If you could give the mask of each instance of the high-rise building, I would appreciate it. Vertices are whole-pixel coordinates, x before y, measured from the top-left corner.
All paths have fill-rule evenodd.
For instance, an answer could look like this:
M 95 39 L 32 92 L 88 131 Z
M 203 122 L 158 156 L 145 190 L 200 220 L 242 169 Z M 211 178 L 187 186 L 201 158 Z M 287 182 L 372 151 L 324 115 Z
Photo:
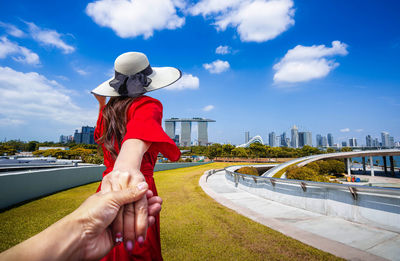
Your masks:
M 94 137 L 94 132 L 95 128 L 94 127 L 86 126 L 82 126 L 81 131 L 82 132 L 78 132 L 78 130 L 75 130 L 74 137 L 74 142 L 80 144 L 80 143 L 87 144 L 95 144 Z
M 322 135 L 321 134 L 317 134 L 316 137 L 316 146 L 318 147 L 322 147 Z
M 207 132 L 208 126 L 208 122 L 206 121 L 201 121 L 199 122 L 198 123 L 198 145 L 200 146 L 204 146 L 208 145 L 208 130 Z
M 322 147 L 328 147 L 328 140 L 326 136 L 323 136 L 322 139 Z
M 380 143 L 379 142 L 378 138 L 376 138 L 372 140 L 372 147 L 381 147 Z
M 381 135 L 382 147 L 386 147 L 385 148 L 389 147 L 389 133 L 387 132 L 382 132 Z
M 312 146 L 312 133 L 310 132 L 305 132 L 304 145 L 305 147 L 305 145 L 310 146 Z
M 250 139 L 250 135 L 249 131 L 246 131 L 245 134 L 245 143 L 244 141 L 245 144 L 248 143 Z
M 296 148 L 300 147 L 299 146 L 299 143 L 298 128 L 294 125 L 291 130 L 291 147 Z
M 372 144 L 372 137 L 369 135 L 367 135 L 366 138 L 366 147 L 373 147 Z
M 333 147 L 334 142 L 333 135 L 330 133 L 327 134 L 328 145 L 329 147 Z
M 275 132 L 271 132 L 270 134 L 269 132 L 269 146 L 274 147 L 276 147 L 277 146 L 276 141 L 276 136 Z
M 181 128 L 180 145 L 183 146 L 191 146 L 191 121 L 182 121 L 181 124 Z
M 59 141 L 61 143 L 67 143 L 72 141 L 73 139 L 73 138 L 70 134 L 69 136 L 67 135 L 61 135 Z
M 286 134 L 286 132 L 283 132 L 280 137 L 280 146 L 283 147 L 288 147 L 287 139 Z
M 358 146 L 357 143 L 357 139 L 353 137 L 354 138 L 350 138 L 349 141 L 349 146 L 352 147 L 357 147 Z
M 394 137 L 393 136 L 389 136 L 389 146 L 387 147 L 392 148 L 395 146 Z
M 342 143 L 342 147 L 347 147 L 347 142 L 346 141 L 342 141 L 341 145 Z
M 176 122 L 174 121 L 165 121 L 165 126 L 166 134 L 172 139 L 174 139 L 176 135 L 175 132 L 176 126 Z

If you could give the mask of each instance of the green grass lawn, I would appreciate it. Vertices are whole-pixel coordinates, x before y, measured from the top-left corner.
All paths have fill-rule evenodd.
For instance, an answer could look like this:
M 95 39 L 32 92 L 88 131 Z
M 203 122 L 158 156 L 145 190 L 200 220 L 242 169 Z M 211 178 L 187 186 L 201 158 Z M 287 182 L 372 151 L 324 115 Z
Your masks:
M 337 260 L 337 257 L 311 247 L 242 216 L 231 210 L 220 205 L 204 193 L 198 184 L 198 180 L 205 170 L 212 168 L 220 168 L 233 164 L 223 163 L 213 163 L 207 165 L 157 172 L 155 178 L 159 193 L 164 200 L 161 216 L 161 237 L 164 260 L 308 260 Z M 98 183 L 94 183 L 58 193 L 11 209 L 0 214 L 1 229 L 0 234 L 0 250 L 3 251 L 42 230 L 54 222 L 72 211 L 97 189 Z

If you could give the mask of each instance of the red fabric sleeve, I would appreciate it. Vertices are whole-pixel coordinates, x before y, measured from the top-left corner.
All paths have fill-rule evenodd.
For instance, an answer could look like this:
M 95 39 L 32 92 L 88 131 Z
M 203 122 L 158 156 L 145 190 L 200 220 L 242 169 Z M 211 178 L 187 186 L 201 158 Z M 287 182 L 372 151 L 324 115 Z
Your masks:
M 138 139 L 149 142 L 153 142 L 149 150 L 162 153 L 166 157 L 172 161 L 177 161 L 180 157 L 180 151 L 173 140 L 165 133 L 161 125 L 162 119 L 162 104 L 157 100 L 151 98 L 136 106 L 133 104 L 128 112 L 127 130 L 121 145 L 128 139 Z
M 98 119 L 96 125 L 94 133 L 94 140 L 97 144 L 96 140 L 100 138 L 102 134 L 102 112 L 105 106 L 102 106 L 99 111 Z

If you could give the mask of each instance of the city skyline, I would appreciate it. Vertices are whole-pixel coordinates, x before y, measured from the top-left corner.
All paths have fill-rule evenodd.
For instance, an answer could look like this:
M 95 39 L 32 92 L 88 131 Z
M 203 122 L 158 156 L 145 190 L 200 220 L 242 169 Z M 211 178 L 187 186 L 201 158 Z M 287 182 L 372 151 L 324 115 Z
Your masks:
M 302 130 L 325 135 L 329 132 L 335 137 L 336 144 L 354 137 L 363 144 L 367 135 L 380 140 L 382 131 L 389 132 L 395 142 L 400 140 L 400 120 L 398 113 L 400 106 L 400 78 L 398 74 L 400 57 L 399 18 L 400 2 L 392 0 L 383 2 L 371 1 L 331 1 L 269 0 L 229 1 L 223 6 L 219 0 L 179 1 L 163 0 L 169 7 L 153 6 L 150 0 L 138 6 L 135 1 L 122 0 L 112 6 L 105 0 L 81 2 L 62 1 L 40 2 L 22 0 L 0 2 L 0 35 L 0 140 L 13 139 L 46 141 L 57 141 L 60 134 L 72 133 L 81 126 L 94 126 L 97 119 L 97 103 L 89 91 L 113 75 L 113 62 L 118 55 L 127 51 L 141 51 L 146 53 L 152 66 L 174 66 L 182 69 L 183 77 L 177 84 L 148 94 L 162 102 L 164 119 L 175 117 L 187 118 L 198 117 L 215 119 L 216 123 L 208 126 L 209 142 L 242 144 L 244 131 L 259 134 L 268 141 L 268 132 L 275 131 L 279 136 L 283 131 L 291 139 L 290 128 L 295 124 Z M 103 4 L 110 13 L 107 20 L 102 19 L 104 10 L 98 6 Z M 272 17 L 270 11 L 274 8 L 279 11 Z M 118 4 L 124 4 L 126 8 L 120 8 Z M 141 23 L 145 18 L 147 27 Z M 148 10 L 153 10 L 150 18 Z M 122 21 L 121 16 L 130 21 Z

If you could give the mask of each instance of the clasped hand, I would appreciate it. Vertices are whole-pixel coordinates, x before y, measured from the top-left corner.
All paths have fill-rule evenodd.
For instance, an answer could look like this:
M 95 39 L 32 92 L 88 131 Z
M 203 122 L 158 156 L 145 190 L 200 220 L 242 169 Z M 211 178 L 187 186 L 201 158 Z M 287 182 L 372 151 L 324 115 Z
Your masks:
M 161 210 L 162 198 L 153 195 L 152 191 L 148 190 L 146 196 L 133 203 L 126 204 L 120 208 L 116 217 L 111 225 L 111 229 L 113 237 L 117 243 L 123 241 L 127 250 L 132 251 L 136 239 L 139 245 L 143 245 L 146 235 L 148 226 L 154 225 L 155 217 Z M 138 185 L 140 190 L 140 184 L 145 184 L 145 179 L 142 173 L 138 170 L 122 171 L 115 170 L 104 176 L 101 187 L 101 191 L 105 193 L 112 191 L 119 191 L 133 187 Z

